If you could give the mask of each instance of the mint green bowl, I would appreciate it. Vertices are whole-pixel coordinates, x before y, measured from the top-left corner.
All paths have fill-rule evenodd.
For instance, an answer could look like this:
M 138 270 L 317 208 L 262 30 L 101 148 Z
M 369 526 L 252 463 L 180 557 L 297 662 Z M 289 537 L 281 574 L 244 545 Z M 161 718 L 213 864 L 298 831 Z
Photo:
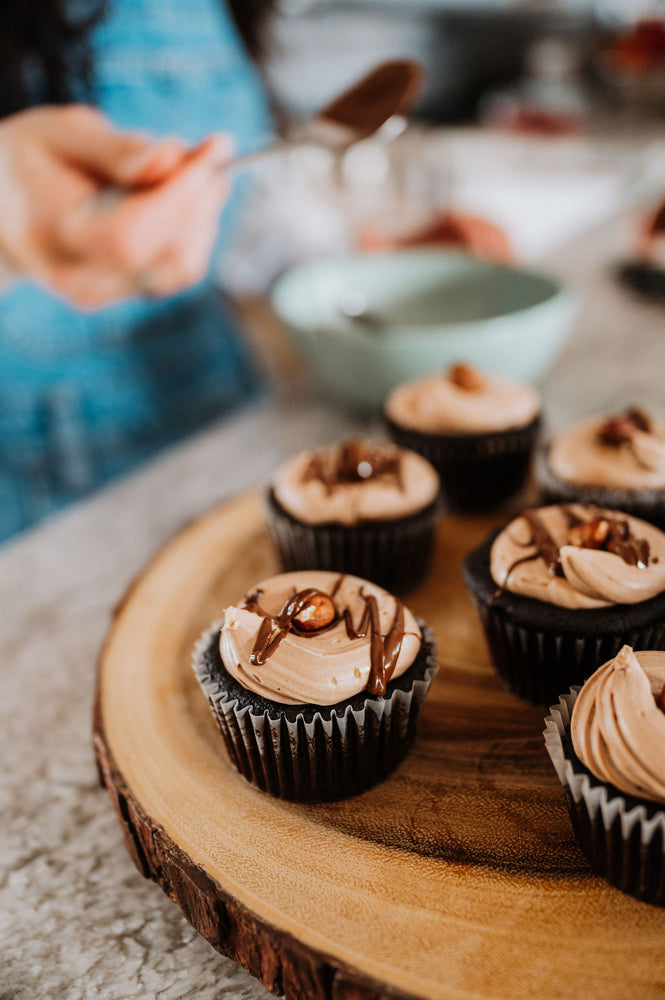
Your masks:
M 339 401 L 368 410 L 380 407 L 389 391 L 400 382 L 443 369 L 456 362 L 465 362 L 483 370 L 536 382 L 558 357 L 577 311 L 577 298 L 549 276 L 523 269 L 486 262 L 459 252 L 440 250 L 406 250 L 379 254 L 355 254 L 322 259 L 292 268 L 273 285 L 271 303 L 320 381 Z M 364 301 L 363 309 L 377 322 L 367 323 L 345 316 L 340 307 L 350 294 Z

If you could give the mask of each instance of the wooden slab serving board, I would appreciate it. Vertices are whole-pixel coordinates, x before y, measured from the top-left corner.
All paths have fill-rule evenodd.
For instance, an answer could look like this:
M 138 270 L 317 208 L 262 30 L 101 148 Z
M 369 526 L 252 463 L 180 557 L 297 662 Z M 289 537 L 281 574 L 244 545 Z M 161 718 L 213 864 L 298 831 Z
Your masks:
M 260 498 L 254 494 L 231 501 L 184 528 L 150 563 L 117 610 L 101 659 L 94 728 L 101 773 L 122 821 L 127 845 L 138 867 L 180 905 L 189 921 L 218 949 L 242 963 L 270 989 L 291 998 L 415 997 L 454 1000 L 543 1000 L 566 997 L 590 1000 L 648 1000 L 665 997 L 665 911 L 638 903 L 594 877 L 574 841 L 561 790 L 542 743 L 543 713 L 502 690 L 493 674 L 473 607 L 459 576 L 462 559 L 492 525 L 489 520 L 447 519 L 441 523 L 431 576 L 407 601 L 438 633 L 441 669 L 424 705 L 415 746 L 399 770 L 382 785 L 361 796 L 336 804 L 300 805 L 274 800 L 253 788 L 234 771 L 189 663 L 196 636 L 231 602 L 277 568 L 263 528 Z

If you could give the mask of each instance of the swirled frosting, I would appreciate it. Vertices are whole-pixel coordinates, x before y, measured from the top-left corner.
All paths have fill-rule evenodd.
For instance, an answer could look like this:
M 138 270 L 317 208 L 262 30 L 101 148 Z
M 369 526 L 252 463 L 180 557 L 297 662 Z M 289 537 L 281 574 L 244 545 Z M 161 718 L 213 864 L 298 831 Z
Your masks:
M 383 693 L 389 680 L 404 673 L 415 660 L 421 645 L 421 632 L 411 612 L 385 590 L 361 578 L 323 571 L 299 571 L 277 575 L 263 581 L 238 605 L 226 608 L 220 638 L 220 654 L 226 670 L 244 687 L 267 699 L 284 704 L 306 704 L 329 705 L 350 698 L 366 689 L 373 693 Z M 322 627 L 308 630 L 307 613 L 314 608 L 309 621 Z M 302 607 L 300 627 L 291 614 Z M 332 606 L 332 617 L 327 620 L 323 611 L 330 602 Z
M 656 699 L 660 699 L 665 685 L 665 653 L 653 651 L 635 653 L 629 646 L 624 646 L 615 658 L 602 665 L 583 685 L 574 707 L 571 720 L 571 737 L 575 752 L 584 765 L 601 781 L 608 782 L 627 794 L 665 804 L 665 714 L 658 706 Z
M 347 442 L 314 452 L 303 452 L 294 456 L 277 471 L 272 484 L 275 497 L 285 510 L 301 521 L 312 524 L 331 523 L 352 524 L 369 520 L 385 520 L 404 517 L 422 510 L 435 500 L 439 490 L 438 475 L 428 461 L 414 452 L 389 444 L 372 444 L 356 441 Z
M 388 418 L 400 426 L 425 433 L 456 434 L 494 432 L 527 426 L 540 412 L 540 396 L 532 387 L 499 376 L 482 374 L 464 365 L 456 365 L 445 372 L 399 385 L 389 396 L 385 408 Z
M 525 512 L 510 523 L 495 539 L 490 553 L 490 572 L 498 588 L 570 609 L 597 608 L 618 604 L 633 604 L 650 599 L 665 590 L 665 533 L 646 522 L 619 512 L 602 510 L 588 505 L 572 504 L 546 507 Z
M 659 423 L 644 415 L 642 421 L 632 422 L 629 415 L 640 411 L 629 411 L 625 414 L 613 418 L 597 417 L 578 423 L 560 435 L 550 447 L 548 461 L 551 471 L 560 479 L 574 484 L 628 489 L 665 489 L 665 424 Z M 614 435 L 603 432 L 612 425 L 620 424 L 623 432 Z

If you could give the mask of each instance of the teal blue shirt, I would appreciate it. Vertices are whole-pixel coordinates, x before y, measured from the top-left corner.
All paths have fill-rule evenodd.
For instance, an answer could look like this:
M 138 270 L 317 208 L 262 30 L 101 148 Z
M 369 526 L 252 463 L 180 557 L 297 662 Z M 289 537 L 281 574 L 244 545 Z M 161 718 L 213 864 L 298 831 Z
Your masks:
M 29 281 L 13 285 L 0 299 L 0 540 L 130 469 L 161 448 L 248 399 L 257 389 L 256 371 L 223 300 L 210 277 L 190 292 L 161 301 L 133 300 L 93 313 L 81 313 Z M 109 17 L 94 31 L 97 104 L 119 128 L 145 129 L 157 136 L 174 133 L 194 143 L 212 130 L 231 133 L 239 153 L 263 143 L 271 126 L 261 83 L 242 46 L 231 17 L 220 0 L 111 0 Z M 237 215 L 241 191 L 236 188 L 224 212 L 218 250 L 227 242 Z

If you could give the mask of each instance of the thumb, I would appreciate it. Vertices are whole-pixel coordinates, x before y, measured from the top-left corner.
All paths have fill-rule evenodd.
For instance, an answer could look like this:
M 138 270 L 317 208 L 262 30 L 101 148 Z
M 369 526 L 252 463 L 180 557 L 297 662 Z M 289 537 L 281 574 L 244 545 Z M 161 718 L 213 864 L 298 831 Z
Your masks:
M 129 187 L 145 187 L 157 184 L 171 176 L 182 164 L 187 157 L 188 151 L 184 143 L 175 137 L 168 137 L 151 143 L 146 147 L 134 150 L 130 148 L 125 152 L 120 151 L 113 176 L 109 178 L 117 184 Z
M 51 124 L 51 148 L 74 165 L 104 181 L 112 184 L 131 187 L 156 183 L 168 176 L 179 164 L 185 152 L 185 147 L 179 140 L 170 138 L 155 142 L 141 133 L 120 131 L 114 128 L 107 118 L 94 108 L 83 105 L 74 105 L 61 110 Z

